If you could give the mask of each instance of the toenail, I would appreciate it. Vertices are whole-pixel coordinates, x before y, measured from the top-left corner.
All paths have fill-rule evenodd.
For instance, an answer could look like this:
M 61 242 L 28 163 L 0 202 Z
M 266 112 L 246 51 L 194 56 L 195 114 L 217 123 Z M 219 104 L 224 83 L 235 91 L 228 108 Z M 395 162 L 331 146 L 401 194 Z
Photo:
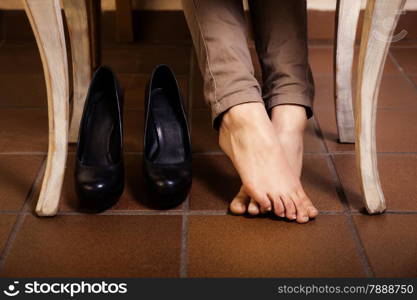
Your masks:
M 292 219 L 296 219 L 296 215 L 294 214 L 292 217 Z
M 269 207 L 268 206 L 266 210 L 268 211 L 271 211 L 272 209 L 272 207 L 270 206 Z
M 286 214 L 282 213 L 278 215 L 281 217 L 285 217 L 285 215 Z

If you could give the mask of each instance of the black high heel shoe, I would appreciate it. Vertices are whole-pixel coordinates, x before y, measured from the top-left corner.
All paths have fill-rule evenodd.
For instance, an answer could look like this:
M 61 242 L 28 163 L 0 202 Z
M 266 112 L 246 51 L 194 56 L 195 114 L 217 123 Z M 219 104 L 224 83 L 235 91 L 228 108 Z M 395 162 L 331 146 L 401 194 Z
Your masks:
M 75 187 L 82 209 L 92 212 L 99 212 L 109 208 L 119 200 L 124 188 L 123 140 L 122 119 L 122 110 L 123 102 L 121 89 L 113 72 L 109 68 L 101 66 L 95 73 L 91 82 L 85 104 L 80 127 L 76 156 L 75 177 Z
M 186 117 L 177 81 L 173 72 L 167 65 L 159 65 L 154 70 L 151 77 L 145 97 L 146 101 L 145 108 L 145 124 L 143 166 L 146 195 L 146 201 L 149 206 L 160 209 L 168 209 L 179 205 L 185 200 L 189 193 L 192 181 L 191 150 L 190 136 Z

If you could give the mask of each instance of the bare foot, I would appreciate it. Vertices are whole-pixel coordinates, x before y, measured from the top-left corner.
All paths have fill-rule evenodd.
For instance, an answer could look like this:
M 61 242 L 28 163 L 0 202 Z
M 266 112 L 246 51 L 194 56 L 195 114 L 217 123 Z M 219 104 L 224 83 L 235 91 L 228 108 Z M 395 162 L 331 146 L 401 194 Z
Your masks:
M 232 213 L 241 214 L 247 211 L 252 214 L 269 211 L 273 209 L 275 214 L 302 223 L 306 222 L 317 214 L 316 210 L 302 188 L 299 178 L 293 171 L 283 147 L 270 120 L 262 103 L 245 103 L 231 108 L 224 116 L 221 125 L 219 139 L 220 147 L 230 158 L 240 176 L 242 183 L 241 190 L 230 206 Z

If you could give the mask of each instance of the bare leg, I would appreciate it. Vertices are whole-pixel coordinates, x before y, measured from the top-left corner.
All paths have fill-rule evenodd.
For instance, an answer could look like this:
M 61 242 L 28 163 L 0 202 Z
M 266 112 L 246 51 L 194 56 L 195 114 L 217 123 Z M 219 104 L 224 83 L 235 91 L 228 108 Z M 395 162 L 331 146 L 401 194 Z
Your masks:
M 306 5 L 304 0 L 293 1 L 275 0 L 254 1 L 250 0 L 249 2 L 253 25 L 256 47 L 262 68 L 263 90 L 263 95 L 267 109 L 271 111 L 271 117 L 275 138 L 279 144 L 292 174 L 292 178 L 296 178 L 298 187 L 302 190 L 299 179 L 301 173 L 303 146 L 303 135 L 307 117 L 311 115 L 311 107 L 314 89 L 311 73 L 308 63 L 307 54 Z M 297 222 L 303 223 L 316 216 L 318 212 L 307 196 L 289 201 L 283 201 L 285 211 L 297 210 Z M 242 189 L 232 202 L 230 208 L 232 212 L 239 214 L 247 212 L 254 215 L 262 212 L 254 200 Z M 280 186 L 283 176 L 290 176 L 285 172 L 275 179 L 275 184 Z M 284 164 L 283 157 L 278 163 Z
M 193 40 L 200 69 L 203 75 L 205 97 L 211 108 L 215 127 L 219 126 L 219 143 L 223 151 L 228 155 L 240 176 L 243 185 L 243 189 L 253 200 L 256 208 L 263 212 L 273 210 L 276 215 L 301 222 L 309 221 L 308 210 L 303 203 L 310 203 L 303 190 L 299 179 L 292 171 L 286 155 L 279 141 L 276 137 L 273 126 L 266 111 L 259 84 L 254 76 L 253 66 L 247 43 L 246 24 L 241 0 L 183 0 L 183 7 Z M 303 70 L 304 78 L 307 73 Z
M 296 106 L 278 107 L 273 111 L 276 121 L 274 125 L 269 119 L 262 104 L 254 103 L 249 103 L 234 107 L 224 117 L 220 132 L 220 144 L 225 153 L 230 157 L 242 180 L 243 187 L 231 204 L 231 211 L 237 214 L 245 213 L 248 205 L 248 213 L 255 214 L 273 209 L 275 214 L 302 223 L 306 222 L 317 215 L 317 211 L 314 207 L 302 188 L 299 178 L 301 168 L 302 148 L 302 137 L 305 125 L 305 108 Z M 293 116 L 302 116 L 299 123 L 294 121 Z M 290 118 L 291 122 L 287 122 L 280 117 Z M 296 164 L 300 170 L 294 172 Z M 292 128 L 283 124 L 291 124 Z M 291 135 L 297 131 L 296 136 Z M 299 141 L 298 145 L 294 140 Z M 298 127 L 293 125 L 298 123 Z M 294 149 L 298 151 L 293 153 Z

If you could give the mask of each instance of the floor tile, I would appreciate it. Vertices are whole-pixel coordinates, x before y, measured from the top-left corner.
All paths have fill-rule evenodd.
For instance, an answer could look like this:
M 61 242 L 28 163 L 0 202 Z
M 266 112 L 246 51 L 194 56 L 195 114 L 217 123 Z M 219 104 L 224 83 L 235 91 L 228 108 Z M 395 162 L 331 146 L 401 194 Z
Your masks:
M 195 155 L 193 160 L 194 170 L 194 178 L 190 204 L 191 210 L 219 210 L 226 211 L 230 202 L 239 190 L 241 182 L 231 163 L 225 155 Z M 304 161 L 302 183 L 305 190 L 319 210 L 324 211 L 339 211 L 343 210 L 343 206 L 336 193 L 335 180 L 330 173 L 325 156 L 319 155 L 308 154 L 304 156 Z
M 47 99 L 45 81 L 43 74 L 0 74 L 0 107 L 47 107 Z
M 142 171 L 142 155 L 125 155 L 124 161 L 125 165 L 125 187 L 124 192 L 118 202 L 111 208 L 107 211 L 123 211 L 146 210 L 152 210 L 144 204 L 145 192 Z M 67 162 L 67 164 L 59 210 L 60 212 L 71 211 L 80 211 L 80 203 L 75 192 L 74 174 L 75 162 L 75 155 L 69 155 Z M 182 205 L 173 209 L 174 210 L 178 210 L 182 209 Z M 31 210 L 35 209 L 35 203 L 32 204 Z
M 6 243 L 8 239 L 10 233 L 16 220 L 17 215 L 12 215 L 6 214 L 8 215 L 0 215 L 0 253 L 1 253 L 6 245 Z
M 307 20 L 308 22 L 307 26 L 308 32 L 308 38 L 316 40 L 329 40 L 330 43 L 332 43 L 331 39 L 333 39 L 335 35 L 334 29 L 335 27 L 334 23 L 335 19 L 334 11 L 309 10 L 308 11 L 308 15 Z
M 59 216 L 51 219 L 39 218 L 28 215 L 17 236 L 3 268 L 0 272 L 0 277 L 178 277 L 179 268 L 181 216 L 103 216 L 86 215 L 70 216 Z M 47 240 L 48 247 L 44 247 Z
M 370 216 L 356 215 L 354 219 L 367 255 L 376 277 L 404 277 L 408 278 L 417 276 L 417 243 L 416 241 L 417 215 L 388 215 Z
M 0 66 L 1 64 L 0 73 L 3 74 L 23 74 L 27 73 L 36 74 L 42 74 L 42 65 L 40 56 L 36 44 L 29 43 L 24 43 L 22 44 L 4 44 L 0 49 Z
M 314 123 L 313 119 L 310 119 L 306 128 L 304 135 L 304 152 L 325 152 L 324 144 L 323 141 L 319 135 L 318 129 L 316 129 L 316 125 Z
M 133 44 L 129 45 L 125 44 L 115 44 L 103 48 L 103 64 L 110 66 L 118 73 L 131 73 L 150 74 L 156 65 L 161 64 L 166 64 L 170 65 L 176 74 L 188 74 L 189 70 L 189 64 L 191 49 L 191 45 L 147 45 Z
M 137 40 L 140 43 L 146 42 L 153 43 L 169 43 L 182 44 L 186 43 L 191 44 L 191 37 L 182 11 L 152 11 L 134 10 L 134 22 L 133 26 Z M 171 29 L 175 28 L 175 30 Z
M 344 277 L 359 277 L 364 275 L 345 216 L 326 216 L 322 215 L 314 221 L 304 225 L 264 218 L 249 218 L 230 216 L 190 216 L 189 224 L 188 276 L 193 277 Z
M 144 123 L 144 111 L 140 110 L 133 111 L 125 110 L 124 115 L 124 152 L 135 152 L 142 151 L 143 147 Z
M 222 155 L 193 155 L 193 181 L 191 194 L 190 207 L 191 210 L 219 210 L 226 211 L 231 200 L 237 193 L 241 185 L 241 182 L 231 162 L 226 156 L 221 154 Z
M 191 82 L 192 82 L 191 93 L 192 105 L 193 109 L 208 109 L 209 107 L 207 103 L 206 105 L 204 94 L 204 85 L 200 70 L 199 70 L 197 65 L 195 65 L 194 69 L 191 74 L 192 78 L 190 78 Z
M 131 74 L 128 78 L 124 78 L 125 101 L 124 104 L 125 109 L 144 109 L 144 102 L 146 86 L 148 81 L 150 77 L 150 74 Z M 181 93 L 183 97 L 184 104 L 185 106 L 187 102 L 188 86 L 188 76 L 182 75 L 178 75 L 177 78 L 180 88 Z M 126 76 L 127 74 L 123 75 Z
M 407 154 L 395 155 L 384 154 L 378 156 L 378 163 L 379 175 L 383 192 L 385 196 L 388 211 L 417 211 L 417 200 L 416 202 L 417 188 L 416 182 L 417 176 L 417 155 L 405 155 Z M 333 158 L 335 162 L 336 168 L 350 206 L 354 210 L 364 210 L 363 199 L 357 174 L 355 156 L 353 155 L 335 155 Z
M 417 87 L 417 76 L 410 76 L 410 77 L 413 82 L 415 87 Z
M 45 158 L 43 155 L 0 155 L 0 210 L 13 211 L 19 211 L 27 198 L 29 194 L 43 162 Z
M 138 61 L 137 52 L 133 46 L 116 45 L 111 47 L 107 46 L 103 47 L 102 52 L 102 64 L 108 66 L 113 69 L 117 73 L 134 73 L 138 72 Z
M 40 151 L 44 152 L 47 151 L 48 135 L 48 123 L 47 110 L 41 109 L 0 109 L 0 128 L 3 128 L 0 132 L 0 152 L 6 152 L 17 151 L 21 152 L 32 151 Z
M 378 108 L 417 108 L 417 88 L 412 84 L 402 75 L 385 75 L 382 79 L 378 101 Z M 333 76 L 318 76 L 315 78 L 316 92 L 314 105 L 314 109 L 327 110 L 334 111 Z M 356 88 L 354 81 L 352 91 L 354 100 Z
M 303 172 L 301 180 L 304 188 L 307 194 L 320 211 L 343 211 L 343 206 L 336 192 L 335 179 L 330 170 L 325 156 L 313 154 L 305 154 L 303 160 Z
M 192 110 L 191 125 L 192 146 L 193 152 L 221 151 L 218 145 L 218 131 L 215 130 L 212 125 L 211 114 L 209 110 L 205 109 L 201 110 Z
M 329 75 L 333 74 L 333 47 L 309 47 L 309 61 L 314 75 L 325 75 L 325 74 Z M 384 75 L 400 75 L 400 71 L 398 69 L 389 57 L 388 58 L 385 67 L 384 71 Z M 359 49 L 357 47 L 355 50 L 355 56 L 353 66 L 353 72 L 356 73 L 357 71 L 357 58 L 359 53 Z
M 399 111 L 395 110 L 382 110 L 378 111 L 376 134 L 377 136 L 377 150 L 383 152 L 417 152 L 417 139 L 415 138 L 417 135 L 417 124 L 416 120 L 417 114 L 417 110 L 413 110 L 403 110 Z
M 376 129 L 377 151 L 380 152 L 417 152 L 417 140 L 415 137 L 417 134 L 417 124 L 416 120 L 417 110 L 413 109 L 407 110 L 378 110 L 377 115 L 377 125 Z M 354 144 L 344 144 L 338 143 L 338 139 L 335 116 L 334 112 L 327 110 L 317 110 L 315 114 L 324 137 L 325 142 L 330 151 L 354 151 L 355 147 Z
M 414 48 L 393 48 L 392 47 L 391 52 L 400 65 L 408 75 L 417 75 L 417 47 L 412 47 Z

